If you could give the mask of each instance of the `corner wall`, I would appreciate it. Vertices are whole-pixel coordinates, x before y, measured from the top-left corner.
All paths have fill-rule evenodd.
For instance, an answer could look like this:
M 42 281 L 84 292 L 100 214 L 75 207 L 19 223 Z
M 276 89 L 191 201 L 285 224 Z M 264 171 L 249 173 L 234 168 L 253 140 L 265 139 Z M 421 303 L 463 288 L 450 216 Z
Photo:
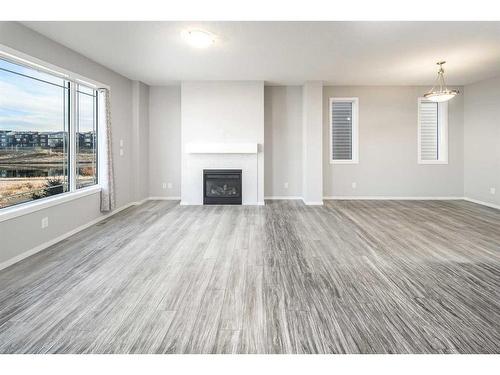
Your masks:
M 150 112 L 149 155 L 149 195 L 152 197 L 165 198 L 179 198 L 181 191 L 181 91 L 180 86 L 152 86 L 150 89 L 150 100 L 149 104 Z
M 149 197 L 149 97 L 150 95 L 149 86 L 139 81 L 133 81 L 133 130 L 132 145 L 134 168 L 134 201 L 140 201 Z
M 265 133 L 265 198 L 295 198 L 302 197 L 302 86 L 266 86 L 264 91 Z
M 305 204 L 310 205 L 323 205 L 323 183 L 322 156 L 323 141 L 322 126 L 322 116 L 323 86 L 322 82 L 313 81 L 315 82 L 306 82 L 303 87 L 302 126 L 302 133 L 303 141 L 302 152 L 303 162 L 302 177 L 303 181 L 302 186 L 302 197 Z
M 465 197 L 494 205 L 500 207 L 500 77 L 486 80 L 465 86 L 464 91 L 465 102 L 464 113 L 464 153 L 465 157 L 464 166 L 464 183 Z M 491 188 L 495 188 L 495 195 L 490 192 Z

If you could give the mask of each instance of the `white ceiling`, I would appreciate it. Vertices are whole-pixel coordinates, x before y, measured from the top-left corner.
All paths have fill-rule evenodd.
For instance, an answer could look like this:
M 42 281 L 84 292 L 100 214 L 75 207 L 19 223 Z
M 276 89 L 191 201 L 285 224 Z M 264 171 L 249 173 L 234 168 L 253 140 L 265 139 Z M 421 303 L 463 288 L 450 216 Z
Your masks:
M 307 80 L 321 80 L 328 84 L 345 85 L 432 85 L 437 69 L 434 62 L 444 59 L 448 84 L 461 85 L 500 75 L 500 22 L 141 22 L 22 22 L 28 27 L 133 80 L 139 80 L 151 85 L 165 85 L 190 80 L 264 80 L 268 84 L 301 84 Z M 200 28 L 218 35 L 217 43 L 209 49 L 198 50 L 187 45 L 181 36 L 181 31 L 193 27 Z

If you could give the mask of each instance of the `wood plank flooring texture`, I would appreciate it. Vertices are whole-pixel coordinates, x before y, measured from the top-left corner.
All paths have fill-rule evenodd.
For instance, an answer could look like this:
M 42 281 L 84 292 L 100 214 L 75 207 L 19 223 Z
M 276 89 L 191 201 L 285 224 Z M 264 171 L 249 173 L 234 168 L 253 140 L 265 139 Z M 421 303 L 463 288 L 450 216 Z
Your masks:
M 500 211 L 463 201 L 326 201 L 323 207 L 308 207 L 296 201 L 270 201 L 264 206 L 179 206 L 177 202 L 151 201 L 122 212 L 0 272 L 0 353 L 500 353 Z

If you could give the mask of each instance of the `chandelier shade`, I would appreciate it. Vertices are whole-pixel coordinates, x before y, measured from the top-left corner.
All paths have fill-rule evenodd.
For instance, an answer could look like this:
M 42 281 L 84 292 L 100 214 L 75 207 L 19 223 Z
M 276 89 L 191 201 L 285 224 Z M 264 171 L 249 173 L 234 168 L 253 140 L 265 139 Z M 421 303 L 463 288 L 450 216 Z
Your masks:
M 434 102 L 444 102 L 449 100 L 456 96 L 460 92 L 457 90 L 451 90 L 447 88 L 444 77 L 444 72 L 443 65 L 447 62 L 442 61 L 437 63 L 439 66 L 438 75 L 436 81 L 434 85 L 428 93 L 424 94 L 424 98 Z

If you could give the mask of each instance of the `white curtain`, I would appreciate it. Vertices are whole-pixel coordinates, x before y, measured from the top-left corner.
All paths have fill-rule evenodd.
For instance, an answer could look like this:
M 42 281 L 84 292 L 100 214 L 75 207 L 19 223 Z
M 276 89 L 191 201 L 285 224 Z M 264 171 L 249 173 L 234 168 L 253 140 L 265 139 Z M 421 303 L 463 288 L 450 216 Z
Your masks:
M 108 89 L 102 88 L 99 91 L 100 118 L 99 125 L 99 165 L 101 191 L 100 204 L 101 212 L 107 212 L 112 211 L 115 207 L 114 175 L 112 151 L 111 122 L 110 97 Z

